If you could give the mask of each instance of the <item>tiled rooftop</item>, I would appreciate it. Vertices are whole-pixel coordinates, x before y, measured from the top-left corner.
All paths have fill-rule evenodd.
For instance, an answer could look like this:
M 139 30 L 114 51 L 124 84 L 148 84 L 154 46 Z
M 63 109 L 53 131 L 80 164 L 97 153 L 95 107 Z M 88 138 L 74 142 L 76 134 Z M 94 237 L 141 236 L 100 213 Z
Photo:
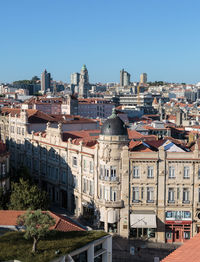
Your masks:
M 199 233 L 191 239 L 184 243 L 184 244 L 161 261 L 162 262 L 200 262 L 200 233 Z
M 84 229 L 71 220 L 66 217 L 59 215 L 56 214 L 49 211 L 48 212 L 56 221 L 56 222 L 52 229 L 58 230 L 61 231 L 83 231 L 86 229 Z M 9 210 L 0 210 L 0 227 L 3 226 L 16 226 L 17 224 L 17 217 L 25 213 L 27 211 Z

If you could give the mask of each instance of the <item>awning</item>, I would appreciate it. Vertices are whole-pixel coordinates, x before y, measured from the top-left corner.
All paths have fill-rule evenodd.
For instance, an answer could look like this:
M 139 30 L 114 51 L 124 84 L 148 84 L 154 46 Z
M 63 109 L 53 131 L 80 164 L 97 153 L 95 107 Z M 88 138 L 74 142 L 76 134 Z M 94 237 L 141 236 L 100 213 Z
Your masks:
M 110 224 L 118 222 L 119 219 L 118 210 L 108 210 L 108 223 L 112 223 Z
M 100 208 L 100 221 L 103 222 L 105 221 L 105 213 L 104 208 Z
M 156 215 L 154 214 L 131 214 L 130 217 L 130 227 L 133 228 L 157 228 L 156 221 Z

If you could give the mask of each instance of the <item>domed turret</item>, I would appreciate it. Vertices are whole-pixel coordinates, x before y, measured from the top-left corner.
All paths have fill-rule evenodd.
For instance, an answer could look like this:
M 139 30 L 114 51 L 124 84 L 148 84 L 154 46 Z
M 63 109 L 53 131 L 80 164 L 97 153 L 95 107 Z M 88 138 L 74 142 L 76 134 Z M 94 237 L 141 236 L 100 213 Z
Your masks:
M 126 135 L 127 137 L 127 129 L 123 121 L 117 116 L 116 111 L 117 110 L 113 109 L 112 115 L 105 121 L 101 129 L 101 135 L 116 136 Z

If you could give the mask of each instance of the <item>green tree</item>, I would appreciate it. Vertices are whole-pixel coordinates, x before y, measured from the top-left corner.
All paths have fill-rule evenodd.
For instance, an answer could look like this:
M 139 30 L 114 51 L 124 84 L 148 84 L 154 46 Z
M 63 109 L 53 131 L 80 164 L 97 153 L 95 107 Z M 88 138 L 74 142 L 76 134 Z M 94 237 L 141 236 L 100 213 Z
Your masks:
M 18 183 L 12 183 L 10 200 L 9 209 L 18 210 L 26 210 L 30 208 L 30 209 L 34 210 L 38 209 L 47 210 L 49 206 L 49 200 L 48 196 L 46 192 L 41 190 L 37 185 L 31 185 L 29 181 L 26 181 L 21 178 Z
M 7 205 L 9 201 L 9 192 L 4 190 L 3 187 L 0 187 L 0 210 L 5 209 L 6 209 Z
M 18 217 L 18 225 L 23 226 L 25 226 L 26 230 L 24 236 L 27 239 L 33 239 L 32 253 L 33 252 L 34 254 L 37 250 L 37 245 L 39 240 L 47 235 L 50 229 L 49 228 L 54 225 L 55 225 L 55 220 L 51 217 L 49 213 L 38 210 L 34 211 L 28 210 L 26 213 Z
M 33 76 L 31 80 L 33 84 L 34 83 L 35 83 L 39 80 L 41 80 L 37 77 L 39 76 Z
M 26 168 L 28 167 L 22 166 L 20 167 L 16 170 L 12 170 L 15 172 L 13 172 L 12 181 L 15 182 L 19 182 L 20 178 L 21 178 L 26 181 L 29 181 L 30 183 L 34 182 L 32 180 L 32 178 L 28 169 Z

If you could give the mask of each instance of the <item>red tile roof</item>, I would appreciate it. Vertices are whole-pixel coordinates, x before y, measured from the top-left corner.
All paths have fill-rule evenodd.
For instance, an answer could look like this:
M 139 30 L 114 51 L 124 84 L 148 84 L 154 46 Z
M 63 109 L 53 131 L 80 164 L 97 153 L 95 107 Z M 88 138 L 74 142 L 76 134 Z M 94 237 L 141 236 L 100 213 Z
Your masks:
M 198 234 L 186 242 L 180 247 L 166 257 L 160 262 L 199 262 L 200 260 L 200 233 L 198 233 Z
M 60 231 L 66 231 L 64 232 L 71 231 L 86 231 L 82 227 L 78 225 L 70 219 L 66 217 L 48 211 L 49 214 L 54 218 L 56 222 L 52 229 L 54 229 Z M 0 210 L 0 226 L 16 226 L 17 224 L 17 217 L 25 213 L 27 211 L 9 210 Z

